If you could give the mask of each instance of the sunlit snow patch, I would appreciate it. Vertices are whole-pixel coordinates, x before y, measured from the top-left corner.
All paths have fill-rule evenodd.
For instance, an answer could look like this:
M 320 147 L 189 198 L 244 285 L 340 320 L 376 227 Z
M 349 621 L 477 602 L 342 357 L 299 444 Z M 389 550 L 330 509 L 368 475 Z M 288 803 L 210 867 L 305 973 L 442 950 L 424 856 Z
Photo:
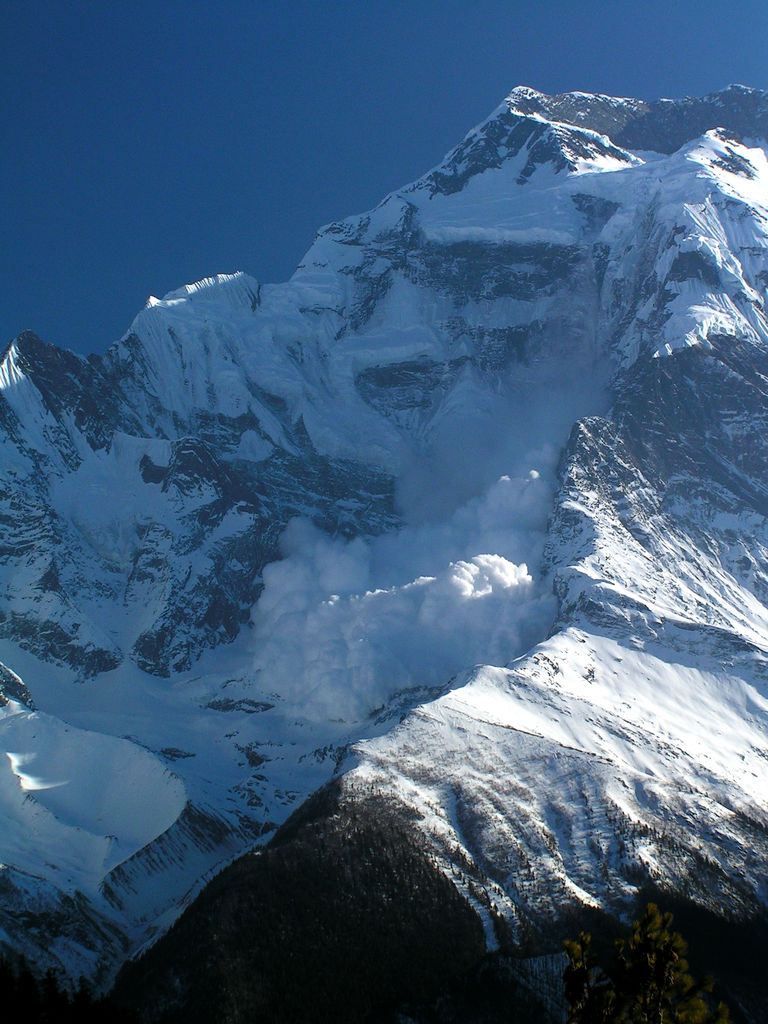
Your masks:
M 26 770 L 28 766 L 33 765 L 37 758 L 37 753 L 17 753 L 10 751 L 6 752 L 12 771 L 19 780 L 21 788 L 26 791 L 37 791 L 59 787 L 67 784 L 68 780 L 55 781 L 51 779 L 35 775 Z
M 0 762 L 0 811 L 4 824 L 0 839 L 0 862 L 23 865 L 29 871 L 86 889 L 96 886 L 105 873 L 173 825 L 186 804 L 185 787 L 153 754 L 126 740 L 76 728 L 48 715 L 33 711 L 8 715 L 0 721 L 0 748 L 6 755 Z

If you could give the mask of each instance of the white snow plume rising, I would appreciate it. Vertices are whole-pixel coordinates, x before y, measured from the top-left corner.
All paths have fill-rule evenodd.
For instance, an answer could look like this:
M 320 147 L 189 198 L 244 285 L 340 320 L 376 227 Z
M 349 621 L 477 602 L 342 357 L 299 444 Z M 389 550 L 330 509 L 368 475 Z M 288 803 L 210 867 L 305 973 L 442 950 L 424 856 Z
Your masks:
M 292 520 L 282 538 L 283 559 L 264 568 L 265 588 L 253 614 L 260 687 L 299 707 L 304 716 L 360 721 L 395 693 L 413 687 L 446 685 L 454 675 L 476 664 L 504 665 L 544 637 L 554 617 L 554 597 L 538 576 L 545 528 L 552 502 L 551 465 L 545 474 L 535 470 L 520 478 L 501 477 L 479 497 L 471 499 L 443 523 L 416 525 L 376 538 L 347 541 L 329 537 L 304 519 Z

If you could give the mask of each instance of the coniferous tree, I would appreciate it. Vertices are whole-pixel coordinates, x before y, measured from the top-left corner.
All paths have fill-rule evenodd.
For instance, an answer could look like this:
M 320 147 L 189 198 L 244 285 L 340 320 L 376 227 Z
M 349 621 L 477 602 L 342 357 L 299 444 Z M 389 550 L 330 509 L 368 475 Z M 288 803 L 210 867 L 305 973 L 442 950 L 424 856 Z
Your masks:
M 53 970 L 48 970 L 42 981 L 40 1002 L 41 1014 L 41 1021 L 52 1024 L 60 1024 L 71 1019 L 69 998 L 66 990 L 60 987 Z
M 715 1012 L 711 1010 L 706 995 L 714 987 L 710 978 L 698 984 L 689 973 L 686 942 L 680 934 L 672 930 L 672 913 L 663 913 L 651 902 L 639 920 L 634 923 L 629 938 L 618 941 L 617 987 L 621 995 L 623 1015 L 617 1019 L 633 1024 L 722 1024 L 728 1021 L 728 1010 L 721 1004 Z
M 582 931 L 576 940 L 566 940 L 565 945 L 568 961 L 564 975 L 565 996 L 570 1008 L 567 1024 L 601 1024 L 614 1020 L 615 996 L 613 985 L 598 965 L 591 948 L 591 934 Z
M 638 921 L 634 922 L 628 937 L 617 941 L 617 963 L 612 980 L 599 966 L 591 951 L 591 936 L 583 931 L 577 939 L 564 943 L 568 961 L 564 976 L 565 996 L 569 1006 L 568 1024 L 728 1024 L 729 1014 L 723 1003 L 713 1010 L 709 997 L 714 983 L 709 978 L 698 984 L 690 974 L 687 959 L 687 944 L 680 934 L 672 930 L 672 916 L 650 903 Z
M 17 1013 L 23 1013 L 26 1020 L 37 1022 L 40 1016 L 40 994 L 36 980 L 26 961 L 22 959 L 16 972 L 15 985 L 15 1009 Z
M 76 992 L 71 998 L 64 979 L 59 980 L 55 972 L 50 970 L 39 980 L 23 958 L 12 961 L 0 954 L 0 1024 L 138 1024 L 135 1016 L 129 1011 L 116 1007 L 109 998 L 94 999 L 86 982 L 82 979 Z

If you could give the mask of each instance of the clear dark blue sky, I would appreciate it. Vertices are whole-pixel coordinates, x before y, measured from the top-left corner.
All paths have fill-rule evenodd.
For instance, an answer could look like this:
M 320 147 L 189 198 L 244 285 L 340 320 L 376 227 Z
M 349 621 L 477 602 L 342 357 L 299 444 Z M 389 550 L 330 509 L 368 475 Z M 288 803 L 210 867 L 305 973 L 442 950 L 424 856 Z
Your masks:
M 146 299 L 208 274 L 243 269 L 265 282 L 288 278 L 322 223 L 371 207 L 386 193 L 427 170 L 518 83 L 551 92 L 573 89 L 652 97 L 702 94 L 735 82 L 768 88 L 768 2 L 764 0 L 611 0 L 506 0 L 297 0 L 184 0 L 0 0 L 0 84 L 4 105 L 0 213 L 0 346 L 25 327 L 78 352 L 100 351 L 123 333 Z

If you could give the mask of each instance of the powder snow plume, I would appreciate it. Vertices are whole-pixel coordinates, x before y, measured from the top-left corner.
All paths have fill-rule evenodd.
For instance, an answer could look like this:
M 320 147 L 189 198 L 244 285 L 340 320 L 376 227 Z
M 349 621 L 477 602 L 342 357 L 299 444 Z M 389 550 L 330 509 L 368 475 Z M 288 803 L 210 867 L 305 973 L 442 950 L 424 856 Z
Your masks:
M 265 589 L 253 612 L 257 667 L 264 690 L 276 693 L 312 717 L 361 718 L 394 693 L 415 686 L 443 686 L 458 672 L 479 663 L 504 665 L 545 635 L 555 613 L 555 601 L 539 576 L 544 530 L 552 499 L 551 474 L 533 470 L 523 477 L 502 476 L 479 497 L 466 502 L 447 522 L 405 527 L 396 533 L 371 539 L 338 540 L 327 536 L 305 519 L 292 520 L 282 537 L 283 560 L 268 565 L 264 572 Z

